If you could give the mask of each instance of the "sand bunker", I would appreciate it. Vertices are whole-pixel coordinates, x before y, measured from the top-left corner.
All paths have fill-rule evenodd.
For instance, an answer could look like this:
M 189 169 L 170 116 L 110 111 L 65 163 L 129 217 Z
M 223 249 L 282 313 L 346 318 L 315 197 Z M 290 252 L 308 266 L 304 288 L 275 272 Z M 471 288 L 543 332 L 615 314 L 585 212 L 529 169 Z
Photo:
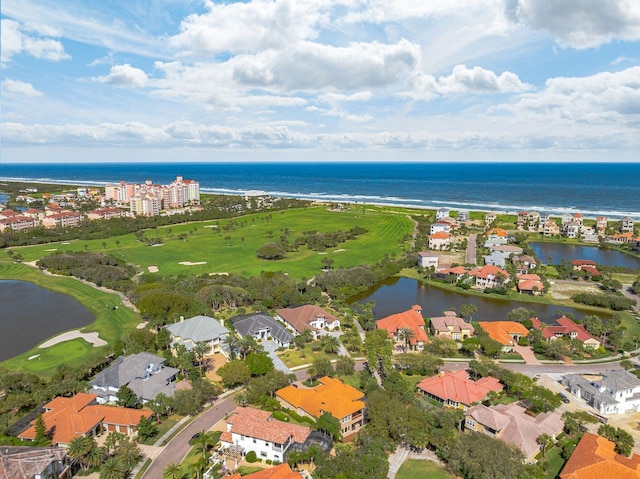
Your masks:
M 227 276 L 230 274 L 227 272 L 212 272 L 208 274 L 210 275 L 208 276 L 222 275 Z
M 219 226 L 217 225 L 208 225 L 204 226 L 204 228 L 219 228 Z
M 338 249 L 333 251 L 335 253 L 343 252 L 347 250 L 345 249 Z
M 150 273 L 155 273 L 159 271 L 159 270 L 158 266 L 148 266 L 148 268 L 147 268 Z
M 179 262 L 179 264 L 187 266 L 191 266 L 207 264 L 207 262 L 205 261 L 203 262 Z
M 56 251 L 59 249 L 55 248 L 51 248 L 53 249 L 48 249 L 44 250 L 47 252 Z
M 159 243 L 151 245 L 153 247 L 165 246 L 164 245 L 164 243 Z
M 83 339 L 90 343 L 95 347 L 103 346 L 107 345 L 107 342 L 99 338 L 98 332 L 83 333 L 78 330 L 73 330 L 59 335 L 43 343 L 38 347 L 43 348 L 50 347 L 59 343 L 74 339 L 79 338 Z

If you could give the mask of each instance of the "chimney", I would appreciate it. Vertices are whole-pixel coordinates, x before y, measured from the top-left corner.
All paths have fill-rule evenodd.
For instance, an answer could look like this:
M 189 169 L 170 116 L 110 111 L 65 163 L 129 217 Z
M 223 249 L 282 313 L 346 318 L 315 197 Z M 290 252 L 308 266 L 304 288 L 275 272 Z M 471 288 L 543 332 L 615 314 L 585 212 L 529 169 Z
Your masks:
M 183 322 L 184 320 L 184 316 L 180 316 L 180 322 Z

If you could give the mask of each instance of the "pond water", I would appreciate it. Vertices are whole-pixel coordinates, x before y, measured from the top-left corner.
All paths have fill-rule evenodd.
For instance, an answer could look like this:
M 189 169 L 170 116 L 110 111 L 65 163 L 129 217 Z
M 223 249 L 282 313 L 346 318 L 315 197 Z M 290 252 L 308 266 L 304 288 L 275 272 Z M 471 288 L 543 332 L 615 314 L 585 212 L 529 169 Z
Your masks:
M 56 293 L 24 281 L 18 281 L 0 280 L 0 361 L 11 358 L 28 350 L 47 339 L 58 334 L 69 330 L 83 327 L 95 321 L 95 317 L 92 313 L 70 296 Z
M 552 258 L 552 264 L 560 264 L 563 258 L 570 261 L 576 259 L 583 259 L 595 261 L 596 263 L 608 266 L 618 266 L 636 269 L 640 269 L 640 258 L 635 257 L 619 251 L 604 249 L 594 246 L 589 246 L 540 242 L 533 242 L 529 244 L 539 261 L 543 263 L 548 263 L 548 257 Z
M 350 298 L 349 302 L 365 303 L 369 301 L 375 301 L 374 315 L 376 319 L 407 310 L 413 305 L 417 304 L 423 307 L 422 313 L 424 317 L 434 317 L 441 316 L 443 311 L 454 308 L 457 310 L 462 304 L 474 304 L 479 311 L 473 315 L 473 321 L 486 321 L 507 320 L 506 314 L 515 308 L 522 307 L 536 311 L 538 318 L 547 323 L 553 323 L 562 313 L 572 313 L 576 318 L 580 318 L 589 313 L 579 309 L 557 306 L 480 297 L 454 292 L 419 282 L 415 279 L 399 277 L 392 277 L 376 285 L 366 292 Z

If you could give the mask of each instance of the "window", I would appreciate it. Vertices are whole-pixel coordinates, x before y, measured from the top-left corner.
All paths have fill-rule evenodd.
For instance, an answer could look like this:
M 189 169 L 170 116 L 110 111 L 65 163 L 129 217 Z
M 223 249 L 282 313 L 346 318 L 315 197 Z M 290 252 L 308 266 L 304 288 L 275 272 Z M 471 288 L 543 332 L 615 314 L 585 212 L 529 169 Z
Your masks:
M 257 442 L 257 441 L 254 437 L 253 442 L 255 445 Z
M 267 453 L 263 451 L 260 453 L 261 458 L 262 457 L 267 457 Z
M 476 423 L 475 422 L 471 417 L 467 417 L 464 423 L 470 427 L 475 428 Z

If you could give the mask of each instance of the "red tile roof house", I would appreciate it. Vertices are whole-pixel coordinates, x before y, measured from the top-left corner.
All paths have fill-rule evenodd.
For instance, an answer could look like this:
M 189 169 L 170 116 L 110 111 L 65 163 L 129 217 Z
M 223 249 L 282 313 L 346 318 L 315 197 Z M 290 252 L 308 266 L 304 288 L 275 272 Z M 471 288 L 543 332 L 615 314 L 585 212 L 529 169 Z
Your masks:
M 560 479 L 635 479 L 640 478 L 640 456 L 634 453 L 629 458 L 614 452 L 615 444 L 607 439 L 590 433 L 585 433 L 559 475 Z
M 484 322 L 478 322 L 478 324 L 490 337 L 492 339 L 502 344 L 502 352 L 509 352 L 518 342 L 520 338 L 529 334 L 529 330 L 520 323 L 512 321 L 486 321 Z
M 524 453 L 525 461 L 529 463 L 535 462 L 535 457 L 540 451 L 540 445 L 536 440 L 543 432 L 554 438 L 562 432 L 564 424 L 559 413 L 553 411 L 541 413 L 534 417 L 526 414 L 525 409 L 515 403 L 507 405 L 501 404 L 489 407 L 480 404 L 473 407 L 464 413 L 465 417 L 465 429 L 469 429 L 495 437 L 515 446 Z
M 411 309 L 404 312 L 391 315 L 376 321 L 376 325 L 377 329 L 386 329 L 389 333 L 389 337 L 393 338 L 396 344 L 403 346 L 407 343 L 400 332 L 402 329 L 409 329 L 413 333 L 409 340 L 410 349 L 415 350 L 423 350 L 426 343 L 428 343 L 428 338 L 425 329 L 425 322 L 422 316 L 422 308 L 418 305 L 414 305 Z
M 585 260 L 577 259 L 571 261 L 574 271 L 582 271 L 587 272 L 594 276 L 600 276 L 601 274 L 597 269 L 597 263 L 590 260 Z
M 451 268 L 445 268 L 438 271 L 434 274 L 434 277 L 440 279 L 445 280 L 447 276 L 451 275 L 455 275 L 456 279 L 456 282 L 461 280 L 463 276 L 468 274 L 469 270 L 463 266 L 458 266 Z
M 539 275 L 535 274 L 518 274 L 517 277 L 518 281 L 517 288 L 520 293 L 533 295 L 535 296 L 543 294 L 544 284 L 541 279 Z
M 475 287 L 480 289 L 489 288 L 500 286 L 510 281 L 510 274 L 505 270 L 493 265 L 486 265 L 481 268 L 469 271 L 469 276 L 475 278 Z
M 220 439 L 222 448 L 229 448 L 234 446 L 242 450 L 243 455 L 253 450 L 259 459 L 284 462 L 287 451 L 295 444 L 302 446 L 312 433 L 309 427 L 287 423 L 274 419 L 271 412 L 249 407 L 236 407 L 235 411 L 226 419 L 226 431 L 222 434 Z
M 97 395 L 84 393 L 79 393 L 70 398 L 62 397 L 56 398 L 44 406 L 45 410 L 43 417 L 47 430 L 52 435 L 51 442 L 55 445 L 68 445 L 75 437 L 86 436 L 92 436 L 103 430 L 120 432 L 126 434 L 135 434 L 141 416 L 148 418 L 153 414 L 150 410 L 142 410 L 112 406 L 97 405 Z M 35 420 L 32 426 L 17 436 L 24 440 L 35 440 Z
M 482 378 L 477 381 L 472 381 L 465 370 L 459 370 L 457 371 L 442 371 L 437 375 L 424 379 L 417 384 L 417 389 L 426 396 L 441 403 L 445 406 L 466 410 L 474 404 L 483 400 L 490 391 L 501 392 L 503 387 L 499 380 L 490 376 Z
M 286 327 L 293 331 L 295 335 L 303 333 L 305 329 L 310 329 L 314 334 L 314 338 L 318 337 L 320 330 L 326 328 L 330 330 L 336 329 L 340 327 L 340 321 L 333 315 L 322 308 L 314 305 L 305 305 L 301 307 L 280 309 L 276 311 L 276 318 L 284 322 Z
M 585 348 L 592 348 L 596 349 L 600 347 L 601 341 L 589 333 L 584 326 L 576 323 L 566 316 L 562 316 L 556 320 L 556 325 L 546 325 L 537 318 L 531 318 L 532 323 L 534 328 L 541 330 L 542 334 L 548 341 L 553 340 L 559 337 L 566 337 L 579 340 L 584 344 Z
M 465 322 L 463 318 L 457 317 L 455 311 L 445 311 L 443 317 L 434 317 L 430 318 L 430 327 L 431 331 L 434 336 L 441 336 L 448 337 L 454 340 L 463 340 L 474 335 L 475 331 L 473 326 L 469 323 Z

